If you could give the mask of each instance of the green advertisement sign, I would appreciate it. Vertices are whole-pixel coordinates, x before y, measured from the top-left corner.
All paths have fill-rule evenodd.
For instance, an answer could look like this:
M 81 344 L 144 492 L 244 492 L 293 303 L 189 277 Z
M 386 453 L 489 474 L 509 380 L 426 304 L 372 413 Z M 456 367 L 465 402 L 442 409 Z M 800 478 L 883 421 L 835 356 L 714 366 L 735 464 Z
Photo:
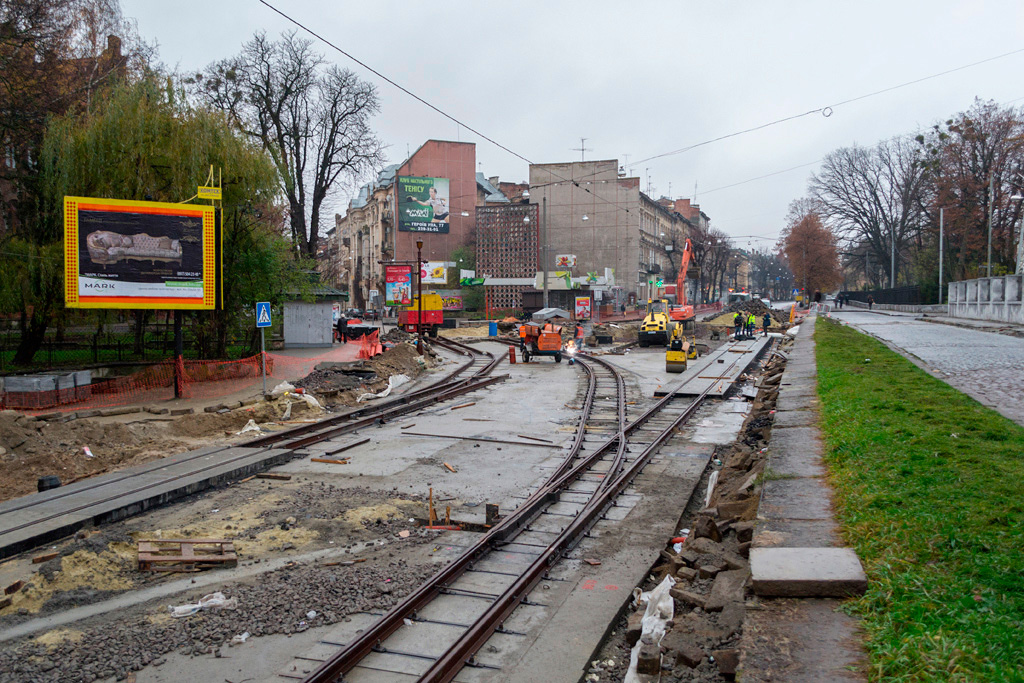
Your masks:
M 397 190 L 398 230 L 408 232 L 426 232 L 447 234 L 449 230 L 449 180 L 445 178 L 430 178 L 399 176 Z

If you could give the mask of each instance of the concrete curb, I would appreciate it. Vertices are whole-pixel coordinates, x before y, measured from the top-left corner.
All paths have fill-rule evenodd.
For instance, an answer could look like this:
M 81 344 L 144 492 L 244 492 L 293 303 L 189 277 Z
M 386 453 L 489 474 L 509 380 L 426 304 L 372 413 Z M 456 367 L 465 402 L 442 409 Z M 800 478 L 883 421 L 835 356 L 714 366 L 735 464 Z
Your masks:
M 822 459 L 824 444 L 818 425 L 820 420 L 814 338 L 816 316 L 810 315 L 803 320 L 781 380 L 768 452 L 768 469 L 760 501 L 751 550 L 752 583 L 760 601 L 749 606 L 744 626 L 742 671 L 744 681 L 865 681 L 862 667 L 865 658 L 856 620 L 838 611 L 840 597 L 864 593 L 868 584 L 861 563 L 852 549 L 844 548 L 833 512 L 832 491 L 825 478 L 827 471 Z M 786 652 L 766 650 L 765 637 L 770 642 L 789 641 Z

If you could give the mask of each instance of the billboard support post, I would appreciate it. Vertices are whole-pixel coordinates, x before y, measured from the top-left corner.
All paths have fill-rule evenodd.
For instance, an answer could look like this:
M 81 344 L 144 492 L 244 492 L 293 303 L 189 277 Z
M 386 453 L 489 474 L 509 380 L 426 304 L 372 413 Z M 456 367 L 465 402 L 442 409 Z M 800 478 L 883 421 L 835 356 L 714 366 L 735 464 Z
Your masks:
M 176 399 L 182 398 L 183 392 L 183 343 L 182 316 L 180 310 L 174 310 L 174 342 L 175 352 L 174 375 L 174 394 Z
M 423 342 L 423 313 L 422 290 L 422 251 L 423 241 L 419 239 L 416 243 L 417 249 L 417 293 L 418 315 L 417 331 L 418 335 L 418 342 L 417 347 L 420 355 L 424 355 Z

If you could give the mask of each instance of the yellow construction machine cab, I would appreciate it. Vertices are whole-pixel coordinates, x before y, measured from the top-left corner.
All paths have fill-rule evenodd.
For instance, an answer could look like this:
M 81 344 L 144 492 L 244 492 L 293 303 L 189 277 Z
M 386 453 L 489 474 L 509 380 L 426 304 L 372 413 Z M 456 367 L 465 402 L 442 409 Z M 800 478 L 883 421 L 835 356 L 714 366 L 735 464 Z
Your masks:
M 642 323 L 639 330 L 639 343 L 642 348 L 654 343 L 660 345 L 667 345 L 674 329 L 677 325 L 670 315 L 670 305 L 667 299 L 648 299 L 647 314 Z

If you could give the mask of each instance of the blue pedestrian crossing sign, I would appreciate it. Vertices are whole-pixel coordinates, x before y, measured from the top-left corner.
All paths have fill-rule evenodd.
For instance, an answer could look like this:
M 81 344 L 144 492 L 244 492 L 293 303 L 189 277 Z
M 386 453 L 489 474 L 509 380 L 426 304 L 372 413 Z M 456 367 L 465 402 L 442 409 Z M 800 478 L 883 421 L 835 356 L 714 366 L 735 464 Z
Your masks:
M 271 319 L 270 302 L 258 302 L 256 305 L 256 328 L 265 328 L 271 326 Z

